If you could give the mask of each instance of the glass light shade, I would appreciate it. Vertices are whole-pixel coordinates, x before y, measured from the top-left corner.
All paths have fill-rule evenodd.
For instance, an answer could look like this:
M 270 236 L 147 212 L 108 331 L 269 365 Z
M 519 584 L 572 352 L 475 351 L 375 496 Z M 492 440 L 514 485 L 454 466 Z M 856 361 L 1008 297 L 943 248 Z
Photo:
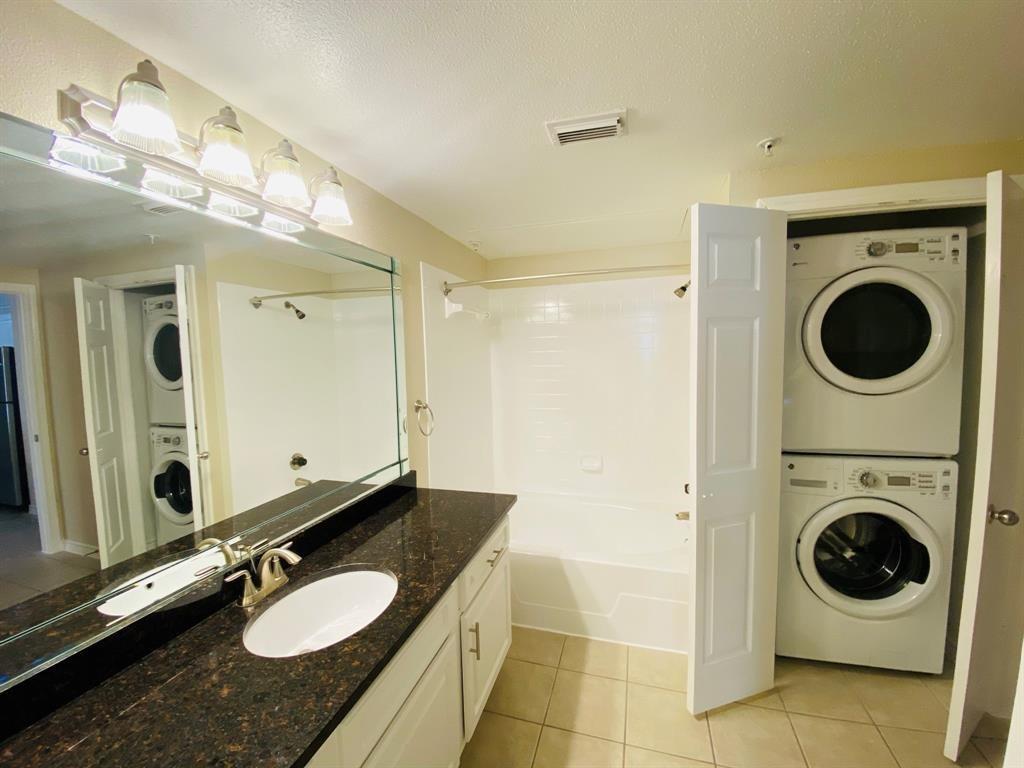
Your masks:
M 277 147 L 264 154 L 262 165 L 264 180 L 263 199 L 280 206 L 297 209 L 307 208 L 311 203 L 302 174 L 300 165 L 288 140 L 282 140 Z
M 211 191 L 207 207 L 215 212 L 234 217 L 239 217 L 243 218 L 252 216 L 258 213 L 258 209 L 254 206 L 218 192 Z
M 279 233 L 291 234 L 304 231 L 305 227 L 298 223 L 272 213 L 264 213 L 262 221 L 262 227 L 273 231 Z
M 192 199 L 203 195 L 203 187 L 199 185 L 158 169 L 147 167 L 140 185 L 147 190 L 173 198 L 181 200 Z
M 313 181 L 312 188 L 314 202 L 311 218 L 321 224 L 332 226 L 347 226 L 353 224 L 345 193 L 335 170 L 332 166 L 322 175 Z
M 68 137 L 57 135 L 50 150 L 50 158 L 89 171 L 97 173 L 112 173 L 126 168 L 126 162 L 124 158 Z
M 233 186 L 248 187 L 256 186 L 256 178 L 248 152 L 244 135 L 238 125 L 235 113 L 228 106 L 221 110 L 219 115 L 207 121 L 201 132 L 200 160 L 197 171 L 204 176 Z
M 138 64 L 138 71 L 123 80 L 119 89 L 118 102 L 114 112 L 113 125 L 109 135 L 117 142 L 144 152 L 157 155 L 170 155 L 181 151 L 182 149 L 170 111 L 168 95 L 158 80 L 155 66 L 149 60 Z

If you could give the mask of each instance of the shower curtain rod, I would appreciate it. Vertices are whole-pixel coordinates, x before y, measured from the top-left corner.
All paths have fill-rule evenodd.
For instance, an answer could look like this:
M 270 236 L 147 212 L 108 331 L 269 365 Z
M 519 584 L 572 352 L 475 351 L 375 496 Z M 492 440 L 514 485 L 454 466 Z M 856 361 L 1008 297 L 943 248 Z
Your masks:
M 445 281 L 443 285 L 443 293 L 446 297 L 456 288 L 476 286 L 486 286 L 527 281 L 563 278 L 604 275 L 634 272 L 659 271 L 673 271 L 680 270 L 689 271 L 689 264 L 667 264 L 661 265 L 599 269 L 570 272 L 500 278 L 472 281 L 449 282 Z
M 343 289 L 332 289 L 298 292 L 282 293 L 250 297 L 249 302 L 255 308 L 260 308 L 265 300 L 311 296 L 347 294 L 357 294 L 391 292 L 392 290 L 398 292 L 402 291 L 400 287 L 389 288 L 385 287 L 379 288 Z

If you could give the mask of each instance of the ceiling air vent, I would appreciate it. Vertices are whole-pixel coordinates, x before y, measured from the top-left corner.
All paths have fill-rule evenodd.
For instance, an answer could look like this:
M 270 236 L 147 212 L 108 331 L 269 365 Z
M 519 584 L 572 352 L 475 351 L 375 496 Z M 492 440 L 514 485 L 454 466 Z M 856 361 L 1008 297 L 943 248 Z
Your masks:
M 613 112 L 560 120 L 550 121 L 545 124 L 552 143 L 560 145 L 624 135 L 626 131 L 626 110 L 618 110 Z

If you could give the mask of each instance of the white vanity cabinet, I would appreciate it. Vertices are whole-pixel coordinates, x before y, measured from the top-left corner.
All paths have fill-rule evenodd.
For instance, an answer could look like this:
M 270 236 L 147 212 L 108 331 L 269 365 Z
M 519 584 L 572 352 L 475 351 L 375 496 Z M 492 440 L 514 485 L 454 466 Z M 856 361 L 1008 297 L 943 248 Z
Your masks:
M 457 768 L 463 746 L 471 736 L 511 644 L 510 568 L 507 551 L 509 531 L 506 520 L 479 550 L 452 586 L 308 763 L 309 768 Z

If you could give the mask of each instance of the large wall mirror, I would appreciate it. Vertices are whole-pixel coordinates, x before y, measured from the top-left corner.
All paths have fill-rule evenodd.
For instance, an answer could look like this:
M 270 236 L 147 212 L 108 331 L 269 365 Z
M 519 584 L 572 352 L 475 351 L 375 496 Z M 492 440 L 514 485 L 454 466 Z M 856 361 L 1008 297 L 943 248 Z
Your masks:
M 280 538 L 403 474 L 406 454 L 402 410 L 404 394 L 398 275 L 392 259 L 322 231 L 304 235 L 241 225 L 229 216 L 155 194 L 125 178 L 91 173 L 53 158 L 52 132 L 0 115 L 0 465 L 0 690 L 36 667 L 173 600 L 231 564 L 230 546 Z

